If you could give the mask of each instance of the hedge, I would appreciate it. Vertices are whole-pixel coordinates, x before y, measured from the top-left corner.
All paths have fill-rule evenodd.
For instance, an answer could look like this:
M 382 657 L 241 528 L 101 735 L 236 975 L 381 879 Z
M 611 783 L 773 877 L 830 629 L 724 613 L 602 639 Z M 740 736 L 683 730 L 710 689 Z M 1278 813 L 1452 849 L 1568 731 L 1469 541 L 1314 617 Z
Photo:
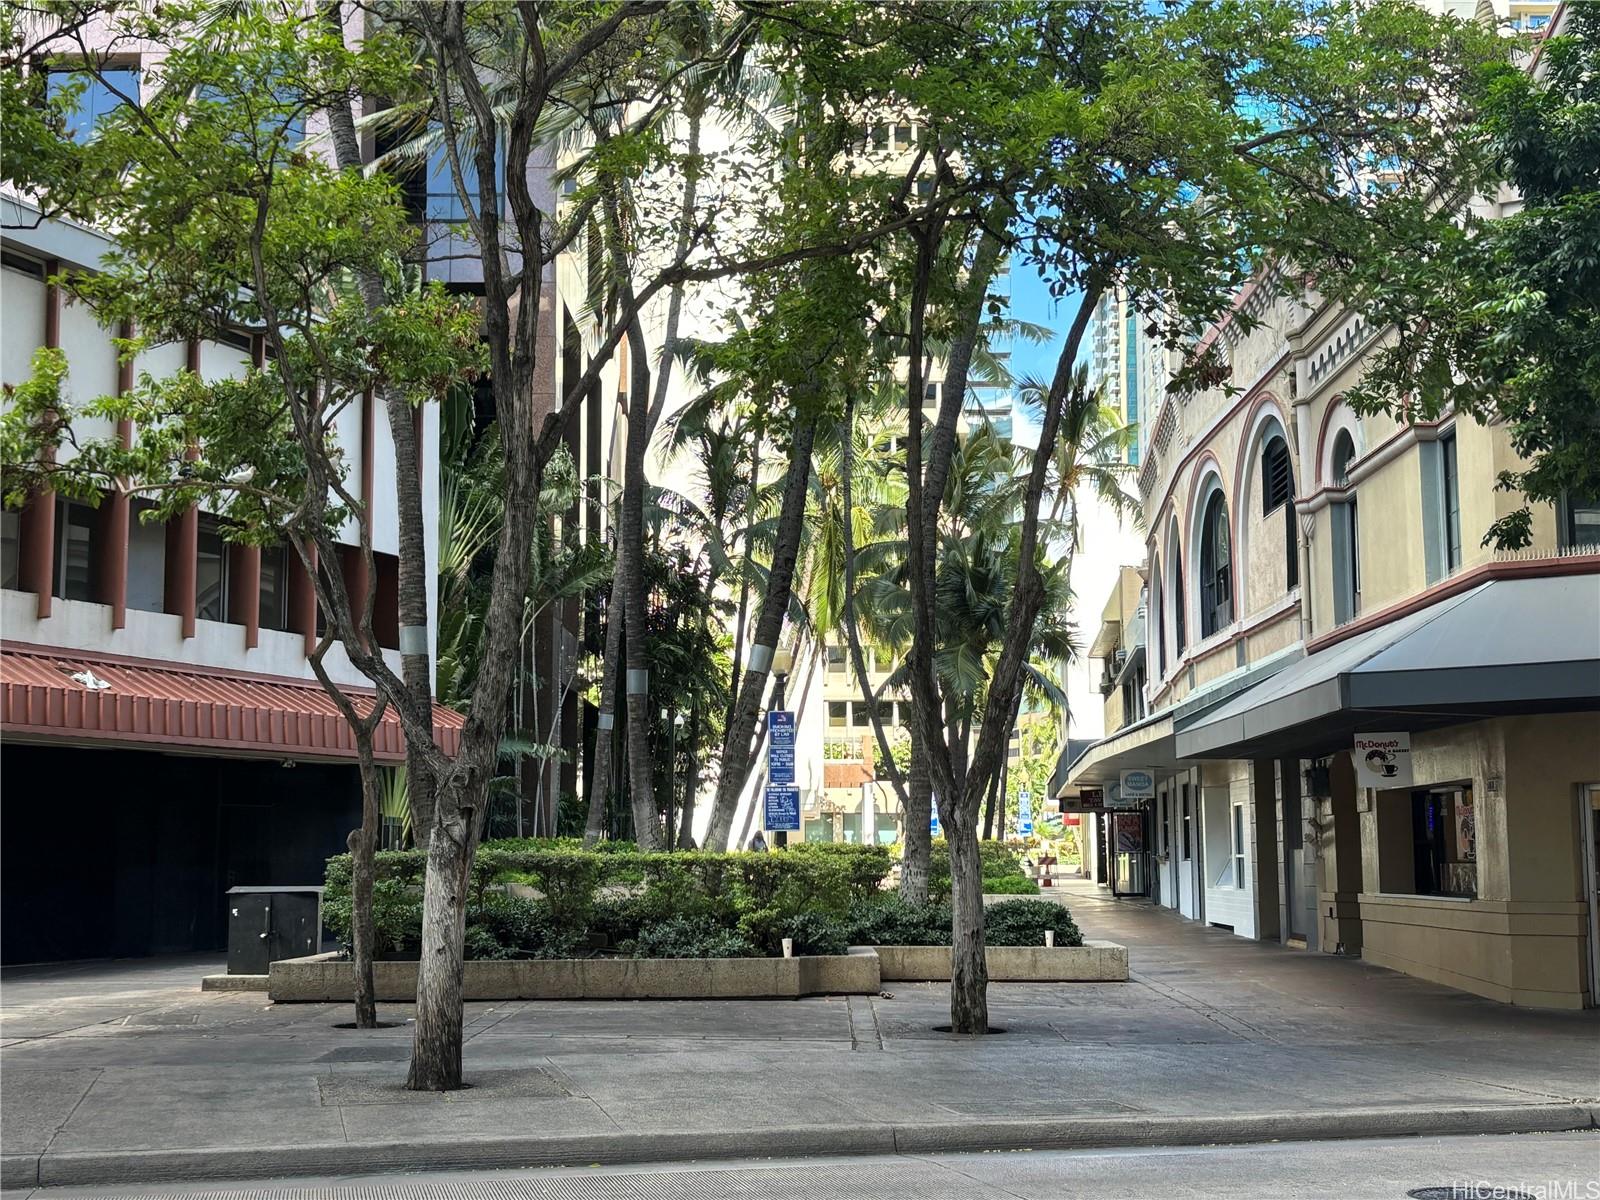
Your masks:
M 783 939 L 792 938 L 797 954 L 840 954 L 851 944 L 949 944 L 951 919 L 947 900 L 913 906 L 882 890 L 893 860 L 885 847 L 848 844 L 802 843 L 774 853 L 688 851 L 644 854 L 630 844 L 605 843 L 587 850 L 575 839 L 508 839 L 482 845 L 474 865 L 467 914 L 467 953 L 470 958 L 562 958 L 604 950 L 641 957 L 731 957 L 780 954 Z M 420 940 L 424 855 L 419 851 L 390 851 L 377 854 L 374 917 L 379 958 L 416 958 Z M 1028 902 L 1003 902 L 988 909 L 986 940 L 995 945 L 1040 944 L 1044 928 L 1055 928 L 1058 945 L 1072 945 L 1081 939 L 1066 909 L 1050 902 L 1030 902 L 1038 909 L 1030 919 L 1003 911 Z M 347 942 L 350 929 L 350 857 L 342 854 L 327 861 L 325 912 L 330 931 Z M 508 884 L 525 884 L 539 894 L 537 899 L 509 893 Z

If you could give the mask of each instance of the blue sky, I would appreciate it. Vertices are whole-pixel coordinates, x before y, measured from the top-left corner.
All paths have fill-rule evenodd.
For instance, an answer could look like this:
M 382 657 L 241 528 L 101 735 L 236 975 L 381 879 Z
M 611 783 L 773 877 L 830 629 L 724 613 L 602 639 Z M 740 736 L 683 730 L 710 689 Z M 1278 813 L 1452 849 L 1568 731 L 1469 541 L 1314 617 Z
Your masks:
M 1077 313 L 1080 292 L 1072 292 L 1059 300 L 1052 298 L 1046 283 L 1031 266 L 1018 263 L 1012 268 L 1010 312 L 1017 319 L 1045 326 L 1054 331 L 1050 342 L 1033 343 L 1018 339 L 1012 347 L 1011 367 L 1015 377 L 1034 377 L 1049 380 L 1053 375 L 1067 331 Z M 1037 415 L 1020 407 L 1014 416 L 1018 443 L 1033 444 L 1037 441 Z M 1080 346 L 1080 362 L 1087 352 L 1087 337 Z

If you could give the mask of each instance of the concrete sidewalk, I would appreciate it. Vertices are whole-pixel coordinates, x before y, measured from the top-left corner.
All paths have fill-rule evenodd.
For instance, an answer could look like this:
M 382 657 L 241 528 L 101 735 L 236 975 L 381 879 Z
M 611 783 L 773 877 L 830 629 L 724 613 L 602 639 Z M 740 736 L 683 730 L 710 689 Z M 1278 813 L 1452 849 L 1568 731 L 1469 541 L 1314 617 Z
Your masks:
M 1109 901 L 1077 883 L 1066 897 L 1085 934 L 1130 945 L 1134 978 L 1127 984 L 993 985 L 990 1019 L 1006 1033 L 976 1040 L 934 1033 L 949 1018 L 945 985 L 893 984 L 893 998 L 659 1002 L 515 1002 L 470 1005 L 466 1060 L 471 1089 L 442 1097 L 403 1092 L 409 1028 L 363 1033 L 334 1027 L 351 1016 L 347 1005 L 269 1006 L 259 994 L 199 994 L 198 979 L 214 963 L 121 963 L 6 971 L 0 996 L 4 1177 L 6 1186 L 366 1172 L 390 1169 L 997 1148 L 1175 1144 L 1432 1133 L 1514 1132 L 1593 1127 L 1600 1098 L 1600 1014 L 1517 1010 L 1351 961 L 1247 942 L 1138 903 Z M 405 1022 L 409 1009 L 386 1005 L 384 1019 Z

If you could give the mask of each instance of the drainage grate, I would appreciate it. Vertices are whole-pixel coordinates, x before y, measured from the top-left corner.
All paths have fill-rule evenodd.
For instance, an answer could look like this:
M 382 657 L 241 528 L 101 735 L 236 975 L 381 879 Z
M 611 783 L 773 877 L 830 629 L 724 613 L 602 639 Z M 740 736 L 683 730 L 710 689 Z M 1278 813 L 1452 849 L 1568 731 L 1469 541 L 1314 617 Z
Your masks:
M 1534 1196 L 1517 1188 L 1483 1183 L 1420 1187 L 1410 1190 L 1405 1194 L 1413 1200 L 1538 1200 Z

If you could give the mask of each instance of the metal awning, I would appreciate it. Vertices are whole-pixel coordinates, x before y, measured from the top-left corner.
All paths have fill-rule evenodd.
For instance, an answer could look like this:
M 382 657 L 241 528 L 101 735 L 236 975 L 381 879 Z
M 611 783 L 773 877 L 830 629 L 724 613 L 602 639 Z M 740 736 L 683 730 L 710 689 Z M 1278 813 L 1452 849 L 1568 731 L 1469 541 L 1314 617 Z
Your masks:
M 1308 758 L 1348 746 L 1354 733 L 1379 730 L 1417 731 L 1491 716 L 1600 709 L 1600 574 L 1495 579 L 1313 654 L 1205 716 L 1185 724 L 1174 740 L 1182 758 L 1242 758 L 1292 754 Z
M 1176 769 L 1174 725 L 1170 711 L 1163 710 L 1088 746 L 1070 766 L 1067 772 L 1067 783 L 1057 790 L 1057 796 L 1069 795 L 1069 790 L 1084 785 L 1101 785 L 1120 780 L 1120 771 L 1134 768 L 1155 770 Z
M 0 647 L 0 728 L 8 740 L 77 744 L 146 744 L 155 747 L 204 747 L 226 755 L 329 760 L 355 760 L 354 734 L 321 685 L 212 669 L 14 645 Z M 404 761 L 405 742 L 398 718 L 390 707 L 374 732 L 374 756 L 384 762 Z M 464 717 L 438 704 L 434 708 L 434 737 L 441 750 L 453 757 L 458 750 Z M 369 711 L 372 690 L 351 688 L 349 692 L 359 712 Z

